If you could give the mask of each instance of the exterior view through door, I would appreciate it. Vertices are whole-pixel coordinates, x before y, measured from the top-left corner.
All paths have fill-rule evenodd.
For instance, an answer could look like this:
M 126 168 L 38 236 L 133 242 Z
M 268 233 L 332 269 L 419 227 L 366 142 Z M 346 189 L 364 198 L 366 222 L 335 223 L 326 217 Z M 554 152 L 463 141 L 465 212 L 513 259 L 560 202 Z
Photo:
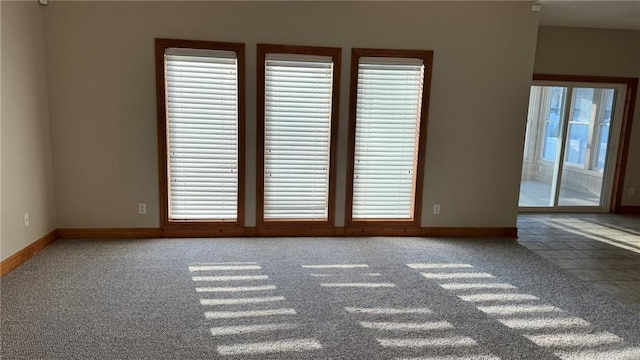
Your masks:
M 624 98 L 627 86 L 618 84 L 573 83 L 561 82 L 537 82 L 531 87 L 519 201 L 520 210 L 529 210 L 562 211 L 583 209 L 608 211 L 610 204 L 614 166 L 617 153 Z

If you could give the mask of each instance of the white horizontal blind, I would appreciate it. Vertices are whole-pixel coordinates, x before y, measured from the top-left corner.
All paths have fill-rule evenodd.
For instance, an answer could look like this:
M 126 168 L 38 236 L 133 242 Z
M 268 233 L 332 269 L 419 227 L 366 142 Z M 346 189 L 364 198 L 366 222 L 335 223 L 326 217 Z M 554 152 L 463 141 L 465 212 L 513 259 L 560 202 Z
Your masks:
M 169 175 L 169 219 L 174 220 L 236 221 L 237 217 L 238 175 L 238 77 L 237 57 L 236 52 L 171 48 L 165 51 L 165 69 Z
M 264 151 L 264 220 L 324 220 L 328 218 L 329 155 L 331 120 L 333 67 L 333 62 L 331 57 L 301 55 L 267 54 L 265 64 L 265 118 Z
M 413 220 L 417 161 L 423 88 L 424 66 L 422 59 L 363 58 L 359 59 L 358 70 L 356 120 L 356 131 L 354 164 L 352 219 Z

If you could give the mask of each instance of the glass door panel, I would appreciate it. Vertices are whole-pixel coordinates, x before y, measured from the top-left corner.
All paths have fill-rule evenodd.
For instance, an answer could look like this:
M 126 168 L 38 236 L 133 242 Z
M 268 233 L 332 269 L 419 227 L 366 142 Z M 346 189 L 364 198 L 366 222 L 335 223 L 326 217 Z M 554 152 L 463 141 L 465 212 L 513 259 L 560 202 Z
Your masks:
M 519 207 L 554 207 L 556 194 L 557 171 L 562 147 L 563 120 L 565 115 L 567 88 L 559 86 L 532 86 L 531 90 L 525 144 L 519 203 Z
M 609 131 L 615 94 L 615 89 L 599 88 L 576 87 L 572 89 L 571 106 L 568 122 L 560 187 L 558 202 L 558 206 L 579 207 L 598 207 L 602 205 L 602 194 L 605 164 L 609 141 Z
M 536 85 L 531 87 L 521 180 L 519 207 L 530 211 L 540 210 L 544 211 L 607 210 L 610 202 L 615 160 L 621 130 L 620 126 L 624 103 L 618 99 L 618 94 L 624 94 L 627 88 L 623 85 L 607 84 L 558 82 Z

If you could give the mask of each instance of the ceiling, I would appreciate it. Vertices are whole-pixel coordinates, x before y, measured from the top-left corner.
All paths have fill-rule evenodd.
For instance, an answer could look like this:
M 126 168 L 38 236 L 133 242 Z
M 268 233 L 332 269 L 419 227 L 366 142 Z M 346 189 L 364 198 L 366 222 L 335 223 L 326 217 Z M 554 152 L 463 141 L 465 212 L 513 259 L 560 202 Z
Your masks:
M 550 0 L 537 1 L 542 5 L 540 20 L 540 25 L 549 25 L 579 27 L 640 30 L 640 0 L 620 1 L 572 1 Z

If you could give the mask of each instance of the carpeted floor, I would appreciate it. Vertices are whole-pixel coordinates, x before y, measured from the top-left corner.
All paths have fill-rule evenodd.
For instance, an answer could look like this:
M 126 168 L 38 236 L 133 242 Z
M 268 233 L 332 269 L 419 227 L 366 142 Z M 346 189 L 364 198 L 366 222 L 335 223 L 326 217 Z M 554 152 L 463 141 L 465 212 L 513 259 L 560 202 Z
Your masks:
M 419 359 L 443 360 L 546 359 L 640 359 L 640 315 L 605 294 L 566 274 L 514 241 L 494 239 L 330 238 L 266 239 L 217 239 L 58 241 L 1 280 L 1 359 L 29 358 L 66 359 Z

